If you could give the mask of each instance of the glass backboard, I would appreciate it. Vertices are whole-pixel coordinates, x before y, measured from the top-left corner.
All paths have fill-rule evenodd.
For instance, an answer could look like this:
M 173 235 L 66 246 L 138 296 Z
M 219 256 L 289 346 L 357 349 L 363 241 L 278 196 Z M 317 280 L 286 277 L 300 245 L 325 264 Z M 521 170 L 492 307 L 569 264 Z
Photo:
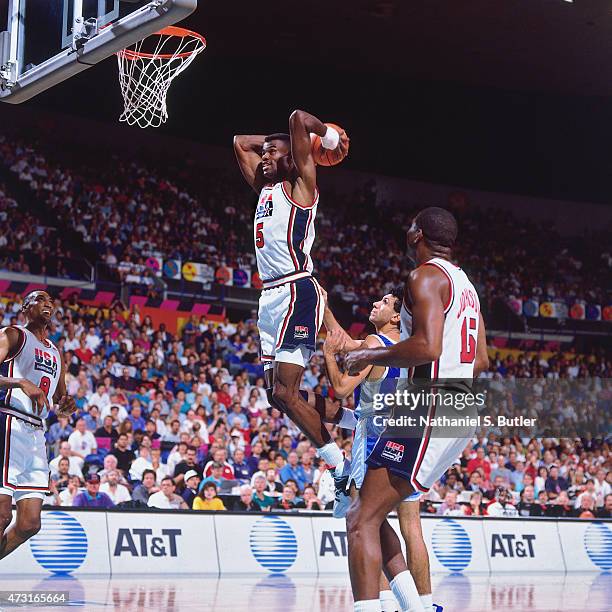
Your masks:
M 155 32 L 188 16 L 197 6 L 197 0 L 0 0 L 0 100 L 16 103 L 24 101 Z

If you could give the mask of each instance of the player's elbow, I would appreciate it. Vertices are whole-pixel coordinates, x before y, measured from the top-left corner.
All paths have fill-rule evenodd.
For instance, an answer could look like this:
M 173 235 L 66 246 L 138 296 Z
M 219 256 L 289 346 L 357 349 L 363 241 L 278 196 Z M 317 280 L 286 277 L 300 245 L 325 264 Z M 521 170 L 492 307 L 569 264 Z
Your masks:
M 289 121 L 291 129 L 292 127 L 300 125 L 304 125 L 305 111 L 297 109 L 291 113 Z
M 442 348 L 441 344 L 433 343 L 425 343 L 423 346 L 423 359 L 425 363 L 433 362 L 437 361 L 440 357 L 442 353 Z
M 489 370 L 489 359 L 487 354 L 482 355 L 478 354 L 476 358 L 474 366 L 474 375 L 475 377 L 479 376 L 482 372 Z

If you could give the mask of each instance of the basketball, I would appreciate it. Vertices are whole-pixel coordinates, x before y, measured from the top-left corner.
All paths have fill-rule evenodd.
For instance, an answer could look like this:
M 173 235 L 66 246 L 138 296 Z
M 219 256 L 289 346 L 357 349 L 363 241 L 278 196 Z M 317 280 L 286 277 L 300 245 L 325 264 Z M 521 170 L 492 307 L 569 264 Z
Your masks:
M 311 136 L 313 157 L 317 165 L 326 166 L 334 166 L 340 163 L 346 156 L 348 152 L 348 143 L 347 146 L 347 152 L 343 154 L 338 146 L 336 149 L 326 149 L 322 146 L 321 139 L 318 135 L 312 134 Z M 344 132 L 342 128 L 332 123 L 327 123 L 324 125 L 335 129 L 340 133 Z

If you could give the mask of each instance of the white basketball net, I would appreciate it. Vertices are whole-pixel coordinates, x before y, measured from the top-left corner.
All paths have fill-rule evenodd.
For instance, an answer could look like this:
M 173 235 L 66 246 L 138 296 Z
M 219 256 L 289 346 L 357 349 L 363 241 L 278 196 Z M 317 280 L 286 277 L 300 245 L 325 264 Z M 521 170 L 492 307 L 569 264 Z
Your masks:
M 165 123 L 168 117 L 166 98 L 168 90 L 173 80 L 188 67 L 198 54 L 206 48 L 206 40 L 198 34 L 176 27 L 169 27 L 117 53 L 119 69 L 119 79 L 125 107 L 120 117 L 120 121 L 143 128 L 150 127 L 158 127 Z

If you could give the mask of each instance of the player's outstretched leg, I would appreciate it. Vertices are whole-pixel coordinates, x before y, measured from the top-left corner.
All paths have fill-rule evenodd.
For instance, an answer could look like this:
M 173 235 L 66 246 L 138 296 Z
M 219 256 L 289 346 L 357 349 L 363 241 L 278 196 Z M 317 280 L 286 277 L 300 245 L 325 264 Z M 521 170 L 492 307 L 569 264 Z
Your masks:
M 0 495 L 0 526 L 3 528 L 0 543 L 0 559 L 4 558 L 34 535 L 40 530 L 41 522 L 41 517 L 42 499 L 38 498 L 28 498 L 22 499 L 17 502 L 16 520 L 14 524 L 8 527 L 11 521 L 12 515 L 12 498 L 7 495 Z
M 344 468 L 344 454 L 338 446 L 332 439 L 324 423 L 328 421 L 328 416 L 340 416 L 342 409 L 330 401 L 317 394 L 306 394 L 299 389 L 305 367 L 292 363 L 276 362 L 274 370 L 271 398 L 271 404 L 277 407 L 289 416 L 317 448 L 317 453 L 333 471 L 337 500 L 346 496 L 346 490 L 348 482 L 348 475 Z M 314 405 L 306 401 L 311 395 L 313 399 Z

